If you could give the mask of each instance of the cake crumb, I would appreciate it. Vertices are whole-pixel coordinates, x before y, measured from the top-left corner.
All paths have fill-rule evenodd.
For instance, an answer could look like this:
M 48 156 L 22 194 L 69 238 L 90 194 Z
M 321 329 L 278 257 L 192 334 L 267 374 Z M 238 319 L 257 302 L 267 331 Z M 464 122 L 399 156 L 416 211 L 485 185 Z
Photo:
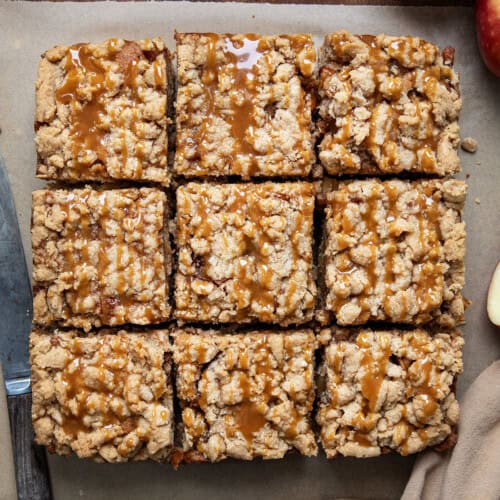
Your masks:
M 477 140 L 471 137 L 465 137 L 461 142 L 461 148 L 465 151 L 470 153 L 474 153 L 477 151 L 477 147 L 478 145 Z
M 475 197 L 474 202 L 479 205 L 481 203 L 480 198 L 476 198 Z

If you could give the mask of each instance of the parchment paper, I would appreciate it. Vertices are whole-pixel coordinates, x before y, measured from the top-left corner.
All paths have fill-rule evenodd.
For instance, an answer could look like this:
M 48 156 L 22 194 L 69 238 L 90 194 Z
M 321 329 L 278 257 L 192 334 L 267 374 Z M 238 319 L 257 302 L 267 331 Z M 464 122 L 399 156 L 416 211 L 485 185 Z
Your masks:
M 462 137 L 472 135 L 479 140 L 479 151 L 474 155 L 461 152 L 463 167 L 462 178 L 469 174 L 469 194 L 465 215 L 468 233 L 467 252 L 466 295 L 472 302 L 467 315 L 465 355 L 465 372 L 458 384 L 459 397 L 483 368 L 500 356 L 500 333 L 488 322 L 485 311 L 486 292 L 490 277 L 500 253 L 499 205 L 500 175 L 500 79 L 495 79 L 484 69 L 476 49 L 473 12 L 471 8 L 334 6 L 170 2 L 152 3 L 105 2 L 87 3 L 9 3 L 0 3 L 0 150 L 7 163 L 19 217 L 27 259 L 31 258 L 29 232 L 31 191 L 44 185 L 34 177 L 35 153 L 33 140 L 34 86 L 39 55 L 53 45 L 102 40 L 113 36 L 134 39 L 161 35 L 173 50 L 173 29 L 181 31 L 288 33 L 300 32 L 313 33 L 319 43 L 326 32 L 344 28 L 359 33 L 411 34 L 424 37 L 442 46 L 451 45 L 456 48 L 456 67 L 461 75 L 461 87 L 464 103 L 461 118 Z M 413 457 L 388 456 L 366 460 L 342 459 L 328 462 L 323 458 L 312 459 L 290 456 L 283 460 L 249 463 L 230 461 L 221 464 L 182 467 L 178 472 L 154 463 L 106 465 L 70 458 L 50 457 L 50 466 L 56 499 L 90 498 L 95 499 L 169 498 L 246 499 L 399 498 L 413 463 Z

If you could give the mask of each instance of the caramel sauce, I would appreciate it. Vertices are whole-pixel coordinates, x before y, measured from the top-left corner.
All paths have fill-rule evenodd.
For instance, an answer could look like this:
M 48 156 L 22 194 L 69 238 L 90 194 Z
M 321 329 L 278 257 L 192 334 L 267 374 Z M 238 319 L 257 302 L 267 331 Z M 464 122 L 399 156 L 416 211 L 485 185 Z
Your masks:
M 140 230 L 143 222 L 136 208 L 113 208 L 113 214 L 109 213 L 107 192 L 96 193 L 88 189 L 82 192 L 68 192 L 64 201 L 60 203 L 59 208 L 65 215 L 63 234 L 65 242 L 62 263 L 62 271 L 71 275 L 71 288 L 65 291 L 65 300 L 67 307 L 63 317 L 68 318 L 75 314 L 87 315 L 91 314 L 100 318 L 104 324 L 109 324 L 112 319 L 119 323 L 125 323 L 128 319 L 129 308 L 135 306 L 138 301 L 131 292 L 134 287 L 135 269 L 139 269 L 139 274 L 144 282 L 144 260 L 140 247 L 133 244 L 128 246 L 124 239 L 124 219 L 130 215 L 138 221 L 137 226 Z M 115 289 L 110 288 L 108 281 L 110 267 L 113 263 L 109 253 L 111 245 L 116 247 L 115 272 L 117 276 Z M 104 227 L 110 216 L 118 222 L 116 236 L 110 236 L 106 234 Z M 123 264 L 123 250 L 127 245 L 130 252 L 137 253 L 136 259 L 127 268 Z M 90 311 L 84 302 L 93 294 L 99 300 Z M 156 317 L 150 306 L 146 306 L 144 313 L 151 321 Z M 161 261 L 155 259 L 154 264 L 155 273 L 162 272 Z M 97 208 L 91 208 L 88 198 L 97 196 Z M 123 314 L 118 315 L 117 310 L 118 305 L 123 306 Z M 92 256 L 89 250 L 91 244 L 96 251 Z M 75 266 L 79 266 L 80 274 L 76 275 Z M 92 269 L 95 269 L 96 277 L 93 277 Z
M 206 371 L 203 371 L 202 375 L 198 384 L 198 397 L 197 402 L 199 407 L 204 411 L 206 411 L 208 406 L 207 393 L 207 386 L 208 384 Z
M 382 355 L 375 358 L 371 353 L 369 348 L 365 347 L 361 347 L 363 355 L 361 365 L 365 370 L 364 375 L 361 381 L 361 389 L 363 396 L 367 401 L 367 408 L 372 414 L 376 409 L 377 401 L 381 386 L 384 379 L 388 360 L 391 354 L 390 343 L 390 338 L 381 335 L 379 341 L 380 346 L 382 349 Z M 357 341 L 358 347 L 363 345 L 361 333 Z
M 62 428 L 66 434 L 76 437 L 79 432 L 89 432 L 90 428 L 84 423 L 84 417 L 98 413 L 100 422 L 104 428 L 120 424 L 124 433 L 130 433 L 137 425 L 136 417 L 123 418 L 123 411 L 112 411 L 110 403 L 114 397 L 123 397 L 128 373 L 109 364 L 104 369 L 103 349 L 106 341 L 101 337 L 98 341 L 97 359 L 89 359 L 82 353 L 78 344 L 78 339 L 74 339 L 73 343 L 69 347 L 71 358 L 61 373 L 61 380 L 64 385 L 68 401 L 75 401 L 77 410 L 68 408 L 63 416 Z M 94 381 L 87 385 L 85 374 L 86 368 L 98 368 L 97 387 Z M 126 352 L 118 346 L 113 346 L 113 359 L 126 358 Z M 97 392 L 99 397 L 99 408 L 94 408 L 89 400 L 90 394 L 96 394 Z M 111 373 L 112 380 L 108 382 L 105 378 L 105 372 Z M 126 359 L 124 359 L 122 364 L 126 364 Z
M 388 230 L 389 242 L 385 257 L 385 270 L 384 279 L 385 287 L 384 291 L 385 295 L 383 302 L 384 311 L 387 317 L 390 317 L 390 313 L 389 298 L 395 293 L 392 287 L 395 282 L 394 263 L 394 258 L 398 250 L 397 242 L 395 237 L 399 236 L 391 231 L 391 223 L 397 219 L 398 215 L 397 202 L 399 194 L 397 189 L 389 183 L 385 183 L 385 189 L 387 196 L 387 207 L 386 220 L 388 224 Z
M 333 363 L 329 366 L 333 369 L 332 378 L 328 386 L 328 392 L 330 396 L 330 406 L 335 408 L 338 404 L 338 387 L 341 383 L 342 379 L 342 368 L 344 356 L 344 348 L 343 344 L 337 344 L 335 350 Z
M 126 42 L 120 50 L 116 40 L 112 39 L 107 41 L 107 50 L 111 53 L 106 59 L 96 56 L 94 51 L 86 44 L 78 44 L 70 47 L 66 55 L 65 66 L 66 76 L 64 82 L 56 91 L 56 101 L 64 105 L 70 105 L 71 119 L 70 133 L 72 149 L 72 161 L 71 166 L 79 175 L 84 175 L 90 167 L 95 175 L 105 175 L 108 156 L 109 136 L 112 127 L 117 126 L 135 131 L 135 120 L 126 124 L 121 112 L 119 118 L 106 110 L 106 96 L 114 94 L 116 84 L 109 78 L 107 62 L 118 62 L 119 70 L 123 75 L 123 83 L 120 92 L 132 100 L 132 107 L 139 103 L 139 89 L 136 84 L 138 72 L 138 62 L 145 56 L 136 42 Z M 124 129 L 122 136 L 121 159 L 120 169 L 122 170 L 133 152 L 129 151 Z M 154 71 L 155 85 L 158 87 L 164 84 L 166 77 L 160 64 L 155 63 Z M 139 178 L 142 173 L 140 153 L 138 157 L 139 165 L 135 177 Z M 110 118 L 112 123 L 106 123 L 105 117 Z M 88 85 L 90 95 L 85 93 Z M 90 152 L 91 160 L 87 158 Z
M 256 434 L 268 423 L 265 412 L 273 396 L 273 381 L 277 374 L 283 375 L 284 366 L 272 366 L 273 355 L 267 338 L 261 337 L 252 342 L 252 346 L 246 346 L 237 353 L 236 364 L 231 360 L 227 360 L 228 356 L 232 356 L 229 351 L 225 352 L 225 364 L 231 375 L 235 374 L 240 393 L 239 402 L 228 408 L 229 412 L 224 418 L 227 435 L 231 438 L 235 436 L 237 431 L 241 432 L 250 450 Z M 285 438 L 292 440 L 298 436 L 298 425 L 302 417 L 292 405 L 289 418 L 284 429 Z M 198 405 L 206 414 L 207 408 L 207 381 L 206 372 L 203 372 L 198 385 Z M 289 359 L 293 358 L 293 351 L 285 343 L 284 348 Z M 189 427 L 193 426 L 192 420 L 183 415 L 183 421 Z M 295 392 L 291 389 L 290 394 L 291 401 L 295 401 Z M 251 367 L 255 367 L 255 376 L 247 370 Z M 288 363 L 285 358 L 282 363 Z M 231 393 L 230 398 L 235 397 Z
M 432 346 L 426 334 L 424 333 L 415 332 L 407 338 L 411 347 L 416 353 L 416 360 L 412 362 L 414 366 L 409 372 L 409 364 L 405 368 L 410 376 L 408 380 L 409 384 L 406 390 L 406 398 L 411 398 L 420 397 L 421 408 L 424 418 L 424 424 L 432 417 L 439 408 L 439 403 L 442 397 L 439 388 L 435 386 L 432 380 L 440 382 L 440 373 L 439 369 L 440 361 L 440 348 L 437 342 Z M 399 425 L 403 424 L 409 429 L 402 447 L 401 454 L 408 455 L 408 440 L 411 436 L 416 434 L 420 439 L 425 447 L 429 440 L 428 434 L 426 428 L 418 428 L 407 422 L 406 408 L 405 408 Z
M 200 342 L 197 346 L 196 349 L 196 361 L 201 364 L 205 363 L 206 361 L 206 355 L 208 351 L 208 350 L 207 346 L 203 343 Z
M 78 158 L 81 151 L 92 151 L 96 153 L 98 161 L 104 163 L 106 159 L 106 151 L 103 141 L 105 134 L 103 129 L 99 127 L 100 117 L 105 111 L 101 98 L 106 89 L 106 75 L 99 59 L 95 58 L 87 45 L 80 44 L 71 47 L 68 51 L 65 64 L 66 78 L 63 84 L 56 92 L 56 100 L 62 104 L 71 104 L 72 119 L 71 134 L 73 142 L 74 168 L 81 171 L 86 166 L 80 162 Z M 81 104 L 80 87 L 83 79 L 87 79 L 92 89 L 92 95 L 90 101 L 85 101 Z
M 93 292 L 91 278 L 87 273 L 90 271 L 87 269 L 93 265 L 88 250 L 88 245 L 93 239 L 91 224 L 87 203 L 88 199 L 88 194 L 83 195 L 80 199 L 76 199 L 77 194 L 69 192 L 66 197 L 66 201 L 60 205 L 60 209 L 65 215 L 64 237 L 65 241 L 64 254 L 62 269 L 64 273 L 71 273 L 73 276 L 73 285 L 71 289 L 67 290 L 65 294 L 66 302 L 70 310 L 66 312 L 65 316 L 69 317 L 73 314 L 81 314 L 87 312 L 83 306 L 83 301 Z M 74 276 L 74 269 L 77 264 L 84 268 L 84 274 L 79 276 Z M 77 223 L 72 221 L 74 212 L 78 212 L 78 218 Z M 76 240 L 80 241 L 80 251 L 76 245 Z M 83 204 L 83 211 L 81 208 Z
M 155 86 L 157 90 L 161 90 L 165 88 L 166 83 L 167 79 L 165 68 L 159 61 L 155 61 L 153 64 L 153 74 L 154 78 Z
M 232 100 L 233 114 L 229 119 L 232 131 L 232 136 L 237 142 L 235 153 L 236 157 L 235 166 L 239 164 L 238 155 L 248 155 L 252 156 L 256 153 L 252 146 L 251 141 L 256 124 L 254 117 L 254 100 L 256 96 L 256 87 L 258 76 L 257 65 L 264 52 L 259 39 L 256 35 L 248 34 L 241 40 L 237 40 L 227 37 L 225 41 L 225 55 L 229 63 L 228 68 L 232 78 L 232 85 L 240 95 Z
M 246 349 L 241 352 L 240 351 L 238 362 L 240 367 L 244 370 L 248 370 L 249 368 L 249 359 L 248 350 Z
M 369 314 L 368 304 L 362 301 L 363 297 L 369 294 L 374 285 L 376 280 L 375 267 L 377 250 L 374 244 L 376 239 L 377 233 L 373 234 L 373 230 L 376 226 L 372 213 L 373 209 L 373 204 L 377 202 L 370 197 L 370 201 L 368 202 L 366 212 L 361 214 L 367 234 L 365 240 L 370 247 L 371 255 L 370 263 L 366 268 L 369 283 L 362 294 L 358 295 L 360 304 L 362 308 L 362 317 L 366 319 Z M 335 223 L 340 226 L 341 231 L 337 235 L 337 241 L 340 234 L 344 233 L 348 236 L 352 234 L 355 228 L 349 219 L 346 209 L 349 201 L 347 195 L 338 192 L 331 202 L 331 212 L 333 215 Z M 338 287 L 344 290 L 348 290 L 350 280 L 349 275 L 359 268 L 352 260 L 349 255 L 348 246 L 338 248 L 339 252 L 335 257 L 335 264 L 337 272 L 336 278 Z M 338 295 L 334 295 L 332 306 L 334 311 L 337 311 L 352 299 L 346 291 L 346 297 Z
M 450 79 L 452 74 L 450 68 L 442 68 L 434 63 L 436 52 L 434 48 L 422 41 L 416 42 L 402 38 L 395 40 L 387 47 L 383 47 L 374 35 L 358 35 L 359 39 L 366 44 L 368 51 L 368 64 L 374 72 L 374 78 L 377 89 L 373 98 L 373 113 L 370 122 L 370 131 L 363 143 L 380 170 L 384 172 L 401 172 L 398 148 L 404 135 L 398 120 L 404 113 L 399 102 L 403 95 L 408 95 L 414 104 L 417 123 L 412 126 L 412 145 L 405 141 L 404 148 L 414 152 L 415 163 L 425 173 L 435 173 L 437 168 L 437 158 L 438 134 L 432 113 L 433 103 L 439 83 Z M 335 126 L 332 139 L 324 143 L 322 147 L 331 148 L 334 143 L 341 146 L 340 162 L 345 169 L 355 167 L 352 152 L 354 146 L 346 147 L 353 139 L 349 114 L 342 116 L 343 125 L 339 127 Z M 344 84 L 349 97 L 352 93 L 351 76 L 348 66 L 337 70 L 327 66 L 320 69 L 321 87 L 334 72 Z M 349 52 L 353 44 L 343 35 L 333 37 L 331 43 L 338 61 L 349 61 L 352 57 Z M 383 142 L 376 141 L 377 127 L 375 117 L 380 104 L 388 101 L 390 106 L 388 110 L 390 114 L 385 126 Z M 411 96 L 411 92 L 417 89 L 417 77 L 421 78 L 423 87 L 422 93 L 431 107 L 423 114 L 419 99 Z M 425 54 L 425 69 L 416 68 L 416 54 L 423 50 Z M 390 64 L 396 64 L 400 67 L 396 75 L 391 75 Z M 403 60 L 407 60 L 409 67 L 403 66 Z
M 351 439 L 360 446 L 365 447 L 372 447 L 374 446 L 369 439 L 366 434 L 365 434 L 358 432 L 354 432 L 354 433 Z
M 418 370 L 419 376 L 423 378 L 422 382 L 418 386 L 412 385 L 409 395 L 414 397 L 417 396 L 422 396 L 423 402 L 423 412 L 426 419 L 428 419 L 433 416 L 439 405 L 438 406 L 439 395 L 436 387 L 431 384 L 431 377 L 436 378 L 437 376 L 435 367 L 431 360 L 426 356 L 416 361 L 415 362 L 420 370 Z M 425 356 L 421 352 L 420 355 Z
M 313 76 L 316 59 L 316 54 L 314 46 L 310 36 L 297 34 L 292 36 L 288 35 L 281 35 L 281 37 L 289 40 L 292 50 L 297 54 L 296 59 L 296 63 L 299 68 L 301 73 L 306 77 L 310 77 Z
M 249 446 L 250 446 L 254 438 L 254 434 L 260 430 L 266 423 L 266 418 L 257 408 L 255 404 L 250 401 L 245 401 L 233 407 L 232 412 L 233 417 L 238 428 L 245 438 Z
M 225 167 L 232 173 L 247 178 L 259 172 L 259 157 L 271 153 L 274 147 L 270 145 L 266 152 L 258 151 L 254 148 L 255 132 L 265 127 L 266 123 L 275 118 L 271 116 L 260 117 L 256 112 L 257 108 L 256 101 L 262 97 L 259 93 L 259 77 L 263 71 L 272 74 L 273 70 L 268 54 L 272 51 L 271 41 L 252 33 L 241 35 L 218 35 L 214 33 L 206 33 L 202 36 L 207 39 L 206 61 L 202 69 L 201 80 L 203 87 L 203 113 L 206 118 L 202 123 L 188 123 L 192 131 L 188 137 L 179 138 L 177 142 L 177 155 L 183 158 L 187 149 L 196 151 L 191 157 L 194 162 L 193 168 L 199 173 L 211 174 L 211 168 L 205 166 L 204 158 L 212 153 L 214 118 L 221 119 L 230 126 L 230 137 L 233 142 L 232 151 L 224 159 Z M 315 57 L 314 46 L 308 36 L 283 36 L 288 39 L 293 50 L 297 51 L 296 62 L 301 72 L 307 77 L 311 77 L 314 69 Z M 302 88 L 297 118 L 304 132 L 310 125 L 305 109 L 311 104 Z M 271 106 L 276 98 L 273 94 L 267 97 L 267 104 Z M 308 161 L 312 152 L 302 151 L 301 155 Z M 190 114 L 196 112 L 188 101 L 187 106 Z
M 442 300 L 442 292 L 444 285 L 444 280 L 441 261 L 442 257 L 442 252 L 440 239 L 439 218 L 439 193 L 432 193 L 432 187 L 426 186 L 424 189 L 424 193 L 420 193 L 417 201 L 420 209 L 418 218 L 419 236 L 419 242 L 422 249 L 423 257 L 421 260 L 421 270 L 416 288 L 417 303 L 424 318 L 430 319 L 430 312 L 434 309 L 439 306 Z M 437 296 L 437 299 L 431 300 L 432 295 Z
M 295 407 L 292 406 L 290 409 L 290 421 L 288 425 L 285 430 L 285 437 L 289 440 L 294 440 L 298 435 L 298 428 L 297 430 L 298 425 L 301 420 L 301 416 L 298 412 Z
M 361 213 L 366 232 L 363 243 L 368 245 L 370 249 L 370 259 L 369 263 L 365 268 L 368 279 L 368 283 L 364 291 L 364 296 L 367 297 L 374 293 L 377 282 L 377 271 L 376 267 L 378 255 L 378 248 L 380 244 L 380 240 L 378 232 L 378 224 L 375 216 L 379 200 L 380 187 L 378 186 L 371 191 L 366 201 L 366 210 Z M 369 304 L 365 301 L 359 301 L 362 308 L 362 319 L 365 320 L 370 316 Z

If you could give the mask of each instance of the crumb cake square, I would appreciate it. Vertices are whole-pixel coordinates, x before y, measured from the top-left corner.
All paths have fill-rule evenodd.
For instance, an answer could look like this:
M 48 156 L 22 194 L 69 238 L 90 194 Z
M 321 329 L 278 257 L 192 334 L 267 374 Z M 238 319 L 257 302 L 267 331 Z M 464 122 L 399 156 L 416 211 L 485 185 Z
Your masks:
M 190 183 L 177 189 L 177 231 L 178 265 L 175 280 L 176 316 L 178 320 L 223 323 L 265 322 L 285 325 L 305 322 L 312 319 L 316 290 L 313 272 L 312 245 L 314 198 L 313 185 L 308 183 L 216 184 Z
M 264 36 L 251 34 L 176 33 L 178 70 L 176 155 L 174 171 L 178 174 L 188 177 L 237 175 L 246 178 L 257 176 L 279 177 L 308 176 L 315 159 L 311 127 L 312 85 L 315 68 L 315 45 L 310 34 Z
M 389 181 L 370 179 L 341 183 L 326 195 L 325 237 L 323 255 L 325 308 L 342 325 L 362 324 L 372 320 L 412 324 L 416 325 L 432 322 L 442 327 L 452 327 L 463 322 L 464 302 L 461 291 L 464 281 L 465 225 L 460 219 L 466 192 L 466 183 L 457 180 Z
M 169 83 L 171 68 L 169 53 L 160 37 L 151 40 L 129 41 L 118 39 L 111 39 L 101 43 L 90 43 L 56 47 L 44 53 L 39 66 L 36 88 L 36 121 L 37 177 L 72 182 L 122 180 L 150 181 L 168 184 L 167 161 L 167 108 L 172 87 Z
M 395 452 L 406 455 L 418 452 L 427 447 L 437 447 L 440 451 L 452 447 L 456 441 L 456 427 L 459 415 L 459 406 L 455 396 L 455 379 L 462 371 L 462 349 L 464 342 L 458 330 L 430 334 L 423 329 L 374 331 L 370 329 L 348 329 L 335 328 L 322 331 L 318 339 L 325 345 L 320 370 L 321 388 L 316 419 L 320 429 L 321 442 L 328 458 L 339 456 L 371 457 L 390 452 Z
M 81 335 L 74 331 L 46 331 L 35 329 L 31 332 L 30 345 L 32 393 L 32 416 L 36 443 L 47 446 L 49 452 L 66 455 L 72 452 L 82 458 L 91 458 L 97 461 L 120 462 L 149 459 L 164 460 L 169 457 L 173 444 L 174 421 L 173 412 L 173 392 L 171 378 L 171 352 L 167 331 L 151 330 L 140 333 L 122 330 L 118 332 L 102 331 L 88 335 Z
M 458 118 L 462 103 L 458 87 L 458 77 L 453 70 L 454 48 L 446 47 L 441 54 L 437 46 L 420 38 L 364 35 L 356 36 L 344 31 L 327 35 L 320 52 L 319 97 L 319 159 L 328 174 L 393 174 L 402 172 L 443 176 L 456 172 L 460 166 L 457 151 L 459 140 Z
M 45 326 L 57 324 L 82 328 L 86 330 L 103 325 L 117 325 L 128 323 L 144 325 L 161 322 L 169 318 L 170 308 L 168 302 L 168 277 L 170 273 L 170 250 L 166 225 L 166 194 L 159 189 L 147 188 L 135 188 L 97 191 L 87 187 L 73 190 L 39 190 L 33 192 L 32 210 L 33 283 L 34 289 L 34 323 Z
M 229 457 L 250 460 L 259 456 L 265 459 L 282 458 L 288 451 L 295 450 L 304 455 L 313 456 L 317 454 L 317 447 L 311 425 L 311 415 L 314 398 L 314 353 L 316 342 L 313 330 L 301 330 L 281 332 L 249 332 L 241 334 L 222 334 L 215 331 L 181 330 L 173 332 L 174 363 L 176 376 L 176 389 L 182 411 L 181 438 L 183 449 L 177 452 L 176 462 L 210 461 L 215 462 Z

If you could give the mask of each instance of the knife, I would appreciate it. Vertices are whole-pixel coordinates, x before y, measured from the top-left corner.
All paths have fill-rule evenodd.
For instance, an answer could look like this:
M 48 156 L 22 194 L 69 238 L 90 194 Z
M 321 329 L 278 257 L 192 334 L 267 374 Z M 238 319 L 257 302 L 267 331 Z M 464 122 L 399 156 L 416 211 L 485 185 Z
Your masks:
M 3 367 L 9 414 L 13 452 L 16 469 L 17 494 L 20 500 L 47 500 L 52 498 L 45 449 L 34 444 L 31 417 L 31 400 L 29 350 L 29 336 L 32 318 L 32 293 L 12 195 L 4 162 L 0 155 L 0 316 L 1 320 L 0 333 L 0 360 Z

